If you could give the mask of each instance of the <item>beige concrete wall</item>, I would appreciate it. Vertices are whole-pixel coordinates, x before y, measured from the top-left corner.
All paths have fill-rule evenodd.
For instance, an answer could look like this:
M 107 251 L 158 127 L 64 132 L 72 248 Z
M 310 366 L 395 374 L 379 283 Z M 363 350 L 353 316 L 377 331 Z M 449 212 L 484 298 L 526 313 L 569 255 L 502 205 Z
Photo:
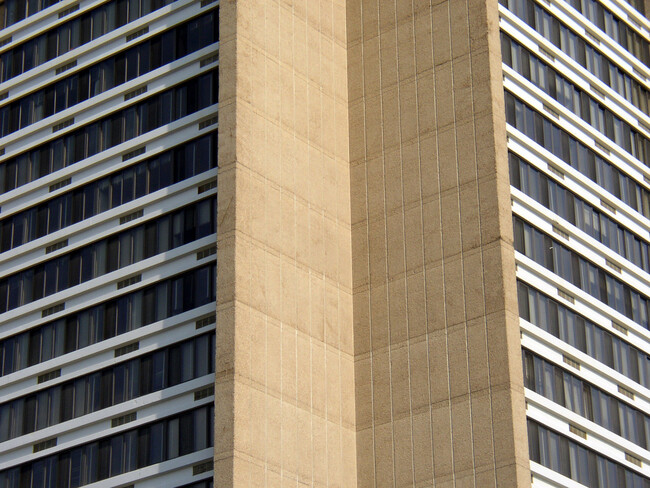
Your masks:
M 351 259 L 345 9 L 345 0 L 221 0 L 219 147 L 217 341 L 215 449 L 215 486 L 356 486 L 355 453 Z
M 347 4 L 354 313 L 358 486 L 436 486 L 513 487 L 530 485 L 513 249 L 497 7 L 497 0 L 349 0 Z

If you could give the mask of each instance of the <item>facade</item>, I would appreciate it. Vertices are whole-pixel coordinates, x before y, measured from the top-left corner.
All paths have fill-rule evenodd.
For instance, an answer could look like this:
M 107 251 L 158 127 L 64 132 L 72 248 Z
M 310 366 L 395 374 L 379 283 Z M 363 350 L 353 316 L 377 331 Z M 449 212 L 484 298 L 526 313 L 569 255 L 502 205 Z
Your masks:
M 212 487 L 212 452 L 214 346 L 216 162 L 216 108 L 218 88 L 218 2 L 164 1 L 4 2 L 1 61 L 1 203 L 2 239 L 0 291 L 0 487 L 127 486 Z
M 0 488 L 92 486 L 139 487 L 305 486 L 650 487 L 650 435 L 650 26 L 642 0 L 247 1 L 142 0 L 7 2 L 0 5 L 0 294 Z
M 376 1 L 324 2 L 222 2 L 218 257 L 215 478 L 223 486 L 301 485 L 330 486 L 648 486 L 648 476 L 648 336 L 646 300 L 648 152 L 648 23 L 643 2 L 605 1 Z
M 541 486 L 647 486 L 650 469 L 650 408 L 648 393 L 650 364 L 647 310 L 648 291 L 648 167 L 650 160 L 648 20 L 632 4 L 586 1 L 558 2 L 550 5 L 506 0 L 500 4 L 505 98 L 514 231 L 528 429 L 533 484 Z

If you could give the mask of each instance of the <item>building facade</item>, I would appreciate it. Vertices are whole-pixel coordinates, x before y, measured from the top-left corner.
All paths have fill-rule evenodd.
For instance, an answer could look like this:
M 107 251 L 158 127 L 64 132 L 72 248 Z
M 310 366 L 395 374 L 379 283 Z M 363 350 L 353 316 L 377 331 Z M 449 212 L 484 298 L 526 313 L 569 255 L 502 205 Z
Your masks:
M 222 3 L 222 19 L 230 18 L 220 46 L 222 77 L 218 246 L 216 411 L 215 452 L 215 477 L 225 486 L 298 484 L 324 486 L 648 486 L 648 470 L 648 338 L 645 299 L 648 221 L 646 216 L 648 109 L 648 23 L 643 2 L 439 1 L 360 1 Z
M 186 486 L 196 488 L 212 486 L 212 446 L 214 362 L 215 241 L 219 2 L 110 0 L 82 2 L 6 2 L 2 3 L 1 105 L 1 216 L 2 236 L 0 300 L 0 486 Z
M 502 48 L 510 176 L 528 430 L 529 452 L 535 486 L 648 486 L 650 470 L 650 407 L 648 393 L 650 364 L 647 310 L 648 282 L 648 167 L 650 160 L 648 20 L 641 4 L 598 2 L 590 0 L 541 4 L 506 0 L 501 2 Z
M 285 1 L 190 0 L 6 1 L 0 7 L 0 440 L 0 488 L 92 486 L 139 487 L 305 486 L 650 487 L 650 66 L 648 6 L 641 0 L 333 0 Z

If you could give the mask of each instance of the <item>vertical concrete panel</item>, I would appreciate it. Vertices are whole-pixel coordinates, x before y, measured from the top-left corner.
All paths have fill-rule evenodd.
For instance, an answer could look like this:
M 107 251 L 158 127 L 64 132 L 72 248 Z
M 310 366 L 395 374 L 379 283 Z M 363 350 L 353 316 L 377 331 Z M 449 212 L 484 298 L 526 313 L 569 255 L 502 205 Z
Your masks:
M 530 478 L 521 372 L 506 148 L 497 0 L 444 0 L 440 1 L 350 0 L 348 4 L 348 62 L 351 172 L 351 213 L 359 232 L 352 240 L 353 264 L 355 353 L 358 386 L 356 407 L 358 471 L 358 486 L 530 486 Z
M 215 478 L 220 486 L 260 485 L 371 486 L 426 484 L 441 486 L 525 486 L 530 483 L 520 365 L 497 9 L 496 0 L 446 0 L 441 2 L 384 0 L 255 1 L 222 0 L 220 113 L 217 336 Z
M 218 486 L 355 486 L 356 468 L 350 473 L 350 459 L 356 460 L 352 297 L 349 135 L 348 121 L 346 10 L 342 0 L 295 2 L 283 0 L 238 1 L 221 1 L 221 59 L 219 163 L 217 345 L 215 478 Z

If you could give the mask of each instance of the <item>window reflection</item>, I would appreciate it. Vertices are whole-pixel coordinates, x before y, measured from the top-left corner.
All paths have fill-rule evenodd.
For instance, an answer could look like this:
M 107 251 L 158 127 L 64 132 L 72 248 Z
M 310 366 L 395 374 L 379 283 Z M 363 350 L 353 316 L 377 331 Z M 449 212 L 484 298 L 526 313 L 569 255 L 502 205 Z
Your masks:
M 605 189 L 629 206 L 646 217 L 650 218 L 650 193 L 645 188 L 629 177 L 575 138 L 562 128 L 537 112 L 509 92 L 505 92 L 506 115 L 507 123 L 512 126 Z
M 646 449 L 650 444 L 650 417 L 643 412 L 629 405 L 528 350 L 522 350 L 525 386 L 554 402 L 565 407 L 616 434 Z
M 192 410 L 112 436 L 8 469 L 0 472 L 0 487 L 5 488 L 42 487 L 72 488 L 92 483 L 200 450 L 213 445 L 213 437 L 212 426 L 197 433 L 196 424 L 204 425 L 206 418 L 210 419 L 215 415 L 212 403 Z M 179 440 L 184 447 L 183 452 L 178 452 Z M 182 418 L 184 430 L 180 428 Z
M 503 62 L 523 76 L 571 111 L 645 164 L 650 166 L 650 141 L 608 109 L 595 100 L 585 91 L 575 85 L 544 62 L 540 60 L 537 56 L 502 32 L 501 41 Z
M 545 427 L 533 420 L 528 418 L 528 434 L 530 459 L 547 467 L 586 486 L 597 488 L 608 488 L 612 487 L 627 488 L 645 488 L 650 485 L 650 479 L 635 472 L 622 465 L 603 456 L 599 453 Z
M 181 117 L 174 114 L 182 113 L 187 115 L 217 103 L 218 83 L 218 71 L 215 69 L 146 99 L 132 106 L 105 117 L 96 122 L 76 130 L 48 143 L 42 144 L 38 148 L 16 156 L 0 164 L 0 192 L 6 192 L 70 165 L 157 128 L 163 123 L 168 123 Z M 187 90 L 196 93 L 202 88 L 200 95 L 192 100 L 193 104 L 181 107 L 185 99 L 183 93 Z M 125 119 L 135 112 L 134 132 L 124 133 Z M 159 113 L 150 120 L 151 106 L 160 107 L 159 111 L 166 109 L 168 113 Z M 108 200 L 101 204 L 104 212 L 108 207 Z M 168 100 L 168 105 L 156 103 L 161 100 Z M 17 168 L 22 168 L 24 172 L 17 172 Z
M 565 25 L 532 0 L 499 0 L 503 5 L 552 43 L 606 84 L 645 113 L 648 111 L 650 94 L 637 80 L 629 76 L 611 61 Z M 638 50 L 634 47 L 630 52 L 634 54 L 639 51 L 641 61 L 647 66 L 649 63 L 648 42 L 639 37 L 638 41 L 632 41 L 634 45 L 638 43 Z M 575 8 L 576 2 L 572 2 Z
M 649 329 L 648 314 L 648 298 L 602 269 L 539 230 L 517 216 L 513 216 L 515 249 L 597 299 L 644 327 Z
M 543 174 L 520 157 L 510 151 L 509 156 L 511 185 L 527 194 L 550 210 L 614 251 L 645 271 L 650 273 L 650 249 L 648 243 L 635 234 L 623 227 L 593 206 Z M 588 281 L 594 286 L 593 277 L 589 276 Z
M 167 347 L 157 351 L 55 386 L 26 397 L 22 397 L 0 405 L 0 442 L 27 434 L 68 420 L 92 413 L 111 406 L 203 376 L 214 371 L 214 345 L 215 333 L 211 332 Z M 199 424 L 205 428 L 205 418 Z M 180 366 L 181 372 L 177 373 Z
M 213 264 L 198 268 L 162 281 L 155 285 L 147 287 L 54 321 L 0 341 L 0 375 L 5 375 L 91 345 L 109 338 L 215 301 L 215 268 Z M 182 301 L 182 306 L 172 310 L 169 300 L 176 301 L 172 285 L 179 281 L 186 282 L 188 287 L 200 291 Z M 7 419 L 0 417 L 0 424 Z M 117 323 L 119 316 L 123 322 Z M 92 386 L 88 391 L 95 391 Z

